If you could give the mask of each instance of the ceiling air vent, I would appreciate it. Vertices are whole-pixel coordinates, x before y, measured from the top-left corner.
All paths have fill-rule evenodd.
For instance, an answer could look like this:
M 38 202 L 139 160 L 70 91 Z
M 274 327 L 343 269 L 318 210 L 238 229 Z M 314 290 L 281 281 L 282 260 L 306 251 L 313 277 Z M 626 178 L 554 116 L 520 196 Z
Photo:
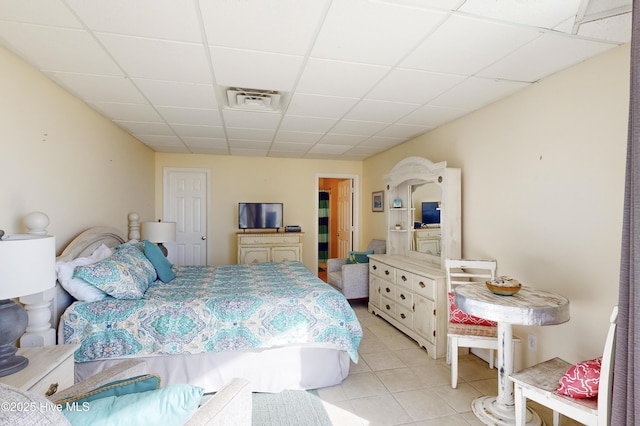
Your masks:
M 250 89 L 238 88 L 229 88 L 227 91 L 227 97 L 230 107 L 236 109 L 240 109 L 264 111 L 277 111 L 279 108 L 281 95 L 278 92 L 269 90 Z

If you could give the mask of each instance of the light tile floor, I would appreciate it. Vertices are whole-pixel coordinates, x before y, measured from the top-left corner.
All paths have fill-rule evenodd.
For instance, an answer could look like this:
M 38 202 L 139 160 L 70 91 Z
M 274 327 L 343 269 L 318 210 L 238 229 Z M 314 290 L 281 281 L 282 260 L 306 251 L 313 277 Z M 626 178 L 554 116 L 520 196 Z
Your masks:
M 317 390 L 334 425 L 412 425 L 427 426 L 482 425 L 471 410 L 471 402 L 481 395 L 495 395 L 497 391 L 497 370 L 488 368 L 488 363 L 473 355 L 462 356 L 459 365 L 459 380 L 457 390 L 450 387 L 450 368 L 443 359 L 434 360 L 412 340 L 382 319 L 369 313 L 365 303 L 355 302 L 353 306 L 363 328 L 364 336 L 359 349 L 360 361 L 356 364 L 352 363 L 349 375 L 340 385 Z M 551 411 L 534 403 L 528 402 L 548 424 L 552 424 Z M 580 425 L 570 419 L 563 418 L 563 426 Z

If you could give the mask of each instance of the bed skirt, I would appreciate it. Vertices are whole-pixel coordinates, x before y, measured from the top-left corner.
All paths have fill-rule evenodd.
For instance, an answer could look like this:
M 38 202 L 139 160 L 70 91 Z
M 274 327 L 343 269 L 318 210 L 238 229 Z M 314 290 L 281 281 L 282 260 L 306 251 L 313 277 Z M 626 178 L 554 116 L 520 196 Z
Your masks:
M 161 385 L 165 386 L 173 384 L 186 383 L 204 388 L 205 392 L 216 392 L 233 378 L 242 378 L 250 380 L 253 392 L 263 392 L 276 393 L 285 390 L 306 390 L 327 387 L 339 384 L 348 376 L 351 361 L 349 355 L 343 350 L 332 348 L 307 345 L 274 348 L 266 350 L 249 350 L 228 352 L 141 357 L 135 358 L 146 361 L 148 367 L 147 372 L 160 374 Z M 121 361 L 125 358 L 116 358 L 107 360 L 84 362 L 75 364 L 75 383 L 81 381 Z

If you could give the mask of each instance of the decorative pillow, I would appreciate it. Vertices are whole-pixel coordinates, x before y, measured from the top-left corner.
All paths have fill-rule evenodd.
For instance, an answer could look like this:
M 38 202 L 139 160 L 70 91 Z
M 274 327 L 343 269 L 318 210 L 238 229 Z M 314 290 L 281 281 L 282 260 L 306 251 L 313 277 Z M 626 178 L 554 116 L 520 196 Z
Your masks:
M 63 261 L 56 262 L 56 269 L 58 281 L 67 292 L 77 300 L 89 302 L 104 299 L 108 295 L 82 279 L 73 277 L 74 270 L 78 266 L 82 266 L 95 263 L 112 255 L 112 250 L 103 243 L 89 257 L 80 257 L 67 262 Z
M 158 425 L 183 425 L 191 418 L 198 408 L 202 398 L 203 392 L 202 388 L 184 384 L 177 384 L 160 389 L 119 396 L 111 396 L 91 401 L 86 411 L 80 410 L 62 410 L 65 417 L 75 426 L 117 425 L 121 426 Z
M 161 250 L 157 245 L 145 240 L 143 241 L 144 247 L 143 251 L 145 256 L 147 257 L 154 267 L 157 273 L 159 279 L 165 283 L 167 283 L 174 279 L 176 276 L 172 269 L 172 265 L 164 255 Z
M 52 402 L 41 396 L 29 392 L 25 392 L 13 387 L 0 383 L 0 399 L 3 405 L 0 409 L 0 425 L 15 425 L 52 426 L 69 425 L 68 421 Z
M 355 264 L 356 263 L 369 263 L 369 257 L 366 255 L 373 254 L 374 254 L 374 250 L 368 250 L 366 251 L 349 251 L 348 255 L 348 259 L 347 263 Z
M 449 307 L 450 311 L 449 316 L 451 323 L 464 324 L 477 325 L 490 326 L 494 327 L 498 325 L 496 322 L 474 316 L 467 313 L 459 309 L 455 304 L 455 296 L 453 292 L 448 292 L 449 303 Z
M 90 265 L 76 267 L 73 277 L 79 277 L 115 298 L 122 299 L 138 299 L 142 297 L 150 284 L 157 278 L 155 268 L 138 248 L 131 244 L 124 244 L 117 247 L 115 253 L 110 257 Z
M 594 359 L 580 362 L 570 367 L 564 375 L 560 378 L 557 390 L 558 394 L 580 399 L 596 397 L 598 393 L 601 369 L 602 356 Z
M 109 383 L 87 392 L 56 401 L 57 404 L 62 405 L 76 402 L 79 406 L 86 402 L 90 402 L 94 400 L 112 396 L 120 396 L 128 394 L 143 392 L 160 389 L 160 376 L 156 374 L 147 374 Z

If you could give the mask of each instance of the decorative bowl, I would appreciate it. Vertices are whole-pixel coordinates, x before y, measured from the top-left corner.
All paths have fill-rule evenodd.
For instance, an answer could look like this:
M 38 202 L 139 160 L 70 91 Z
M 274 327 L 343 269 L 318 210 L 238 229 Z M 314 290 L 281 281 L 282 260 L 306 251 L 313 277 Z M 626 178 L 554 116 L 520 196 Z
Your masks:
M 506 296 L 511 296 L 515 294 L 520 290 L 522 285 L 516 279 L 504 276 L 502 276 L 490 281 L 486 281 L 486 285 L 488 289 L 497 295 Z

